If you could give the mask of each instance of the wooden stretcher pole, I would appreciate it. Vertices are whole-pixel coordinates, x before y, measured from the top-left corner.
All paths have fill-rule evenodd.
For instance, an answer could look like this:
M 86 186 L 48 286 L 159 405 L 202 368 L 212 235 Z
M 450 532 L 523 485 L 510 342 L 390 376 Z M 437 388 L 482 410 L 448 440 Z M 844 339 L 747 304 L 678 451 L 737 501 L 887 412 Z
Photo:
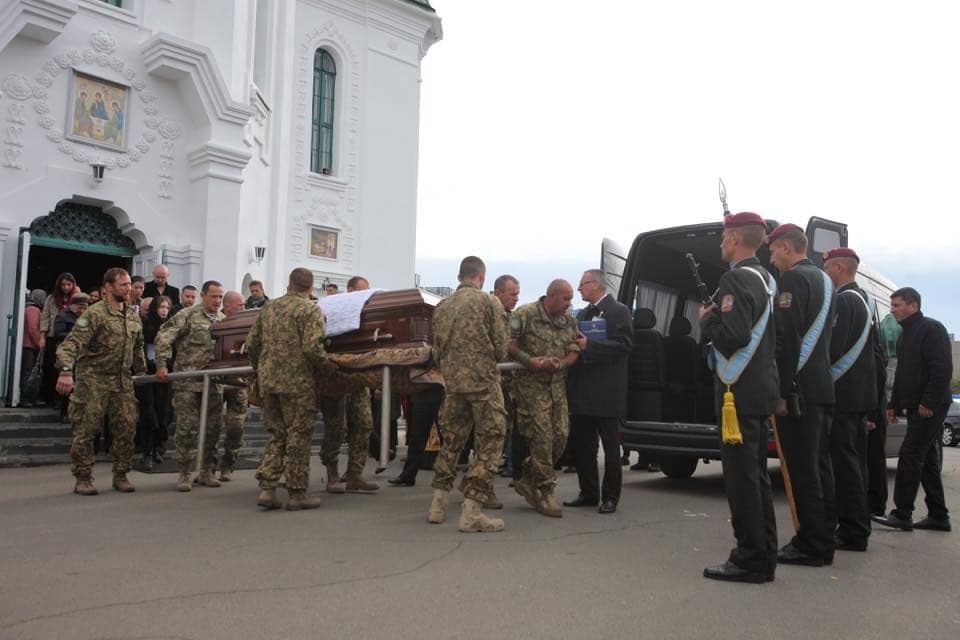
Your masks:
M 391 407 L 391 376 L 389 366 L 384 366 L 383 371 L 381 405 L 380 428 L 380 447 L 379 466 L 374 473 L 378 474 L 385 470 L 389 462 L 389 458 Z
M 770 415 L 770 420 L 774 436 L 778 456 L 780 463 L 782 477 L 784 482 L 785 490 L 795 532 L 799 532 L 800 527 L 793 491 L 786 459 L 782 449 L 775 415 Z

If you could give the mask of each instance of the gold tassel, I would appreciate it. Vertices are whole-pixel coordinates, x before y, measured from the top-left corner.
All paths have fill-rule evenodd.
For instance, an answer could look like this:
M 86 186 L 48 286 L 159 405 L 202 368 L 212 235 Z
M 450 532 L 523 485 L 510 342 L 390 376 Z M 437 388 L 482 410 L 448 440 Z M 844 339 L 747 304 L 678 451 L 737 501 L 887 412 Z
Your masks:
M 728 384 L 727 389 L 723 396 L 722 417 L 722 440 L 724 444 L 742 444 L 743 441 L 738 422 L 734 400 L 734 396 Z

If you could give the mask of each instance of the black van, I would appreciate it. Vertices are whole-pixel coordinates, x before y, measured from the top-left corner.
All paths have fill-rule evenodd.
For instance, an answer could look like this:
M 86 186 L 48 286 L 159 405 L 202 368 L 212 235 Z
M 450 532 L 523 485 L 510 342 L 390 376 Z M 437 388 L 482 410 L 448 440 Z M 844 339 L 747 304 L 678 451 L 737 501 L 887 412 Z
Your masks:
M 630 359 L 628 393 L 628 415 L 620 430 L 625 451 L 638 451 L 649 461 L 656 462 L 668 477 L 685 478 L 693 474 L 700 460 L 720 460 L 720 436 L 713 395 L 713 376 L 706 366 L 706 345 L 701 343 L 698 313 L 701 303 L 686 254 L 694 255 L 701 277 L 710 292 L 714 292 L 727 266 L 721 261 L 720 246 L 723 221 L 651 230 L 638 235 L 627 253 L 608 240 L 603 240 L 602 263 L 608 287 L 634 314 L 634 347 Z M 805 231 L 809 240 L 808 257 L 821 267 L 823 254 L 830 249 L 848 244 L 847 225 L 812 216 Z M 889 313 L 889 295 L 896 287 L 889 281 L 862 268 L 857 281 L 876 299 L 879 318 Z M 896 455 L 903 434 L 894 424 L 888 432 L 888 455 Z M 757 258 L 774 274 L 766 247 L 761 247 Z M 900 330 L 896 323 L 881 323 L 885 333 Z M 886 345 L 896 345 L 896 336 L 884 336 Z M 771 457 L 777 457 L 772 437 L 768 449 Z M 768 233 L 779 224 L 775 221 L 768 221 Z

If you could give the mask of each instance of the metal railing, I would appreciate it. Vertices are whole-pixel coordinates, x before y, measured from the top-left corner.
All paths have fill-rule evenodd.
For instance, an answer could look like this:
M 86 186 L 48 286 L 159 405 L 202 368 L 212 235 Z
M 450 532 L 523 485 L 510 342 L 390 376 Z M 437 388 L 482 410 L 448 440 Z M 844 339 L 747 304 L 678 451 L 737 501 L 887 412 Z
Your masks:
M 206 436 L 209 393 L 211 378 L 216 378 L 249 375 L 255 371 L 249 366 L 217 369 L 185 371 L 168 373 L 166 381 L 172 381 L 202 378 L 203 382 L 201 396 L 200 417 L 198 429 L 196 470 L 199 474 L 203 469 L 203 453 Z M 379 466 L 374 473 L 380 473 L 385 470 L 389 462 L 389 436 L 391 409 L 391 374 L 389 366 L 383 366 L 382 371 L 382 396 L 381 405 Z M 139 375 L 133 377 L 134 384 L 162 383 L 155 375 Z M 517 362 L 499 363 L 497 368 L 501 371 L 519 370 L 525 368 Z

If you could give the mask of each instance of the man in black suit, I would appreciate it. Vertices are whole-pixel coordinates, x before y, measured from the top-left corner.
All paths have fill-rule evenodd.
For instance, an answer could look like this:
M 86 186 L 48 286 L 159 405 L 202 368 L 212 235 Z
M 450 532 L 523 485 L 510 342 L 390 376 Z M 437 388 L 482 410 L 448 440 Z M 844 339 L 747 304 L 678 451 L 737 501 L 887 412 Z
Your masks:
M 159 264 L 154 267 L 153 273 L 154 280 L 146 284 L 141 297 L 155 299 L 161 296 L 166 296 L 170 298 L 175 309 L 180 303 L 180 292 L 178 288 L 168 283 L 169 271 L 167 267 L 163 264 Z
M 606 321 L 606 337 L 580 339 L 582 351 L 580 359 L 570 370 L 567 381 L 567 393 L 571 419 L 570 442 L 581 491 L 575 500 L 563 502 L 567 506 L 595 506 L 600 502 L 599 513 L 615 513 L 620 496 L 622 479 L 618 433 L 619 424 L 626 414 L 628 358 L 632 348 L 632 320 L 630 310 L 607 293 L 602 270 L 592 269 L 584 272 L 578 288 L 582 298 L 589 305 L 578 313 L 579 322 L 600 319 Z M 604 447 L 605 466 L 602 489 L 599 485 L 597 460 L 598 437 Z

